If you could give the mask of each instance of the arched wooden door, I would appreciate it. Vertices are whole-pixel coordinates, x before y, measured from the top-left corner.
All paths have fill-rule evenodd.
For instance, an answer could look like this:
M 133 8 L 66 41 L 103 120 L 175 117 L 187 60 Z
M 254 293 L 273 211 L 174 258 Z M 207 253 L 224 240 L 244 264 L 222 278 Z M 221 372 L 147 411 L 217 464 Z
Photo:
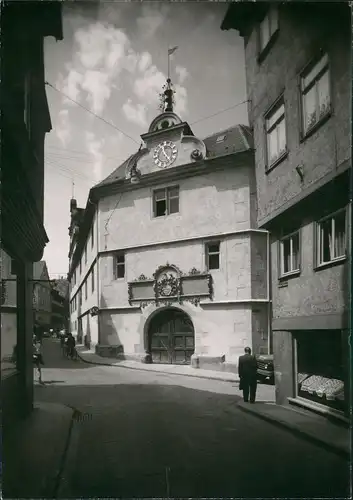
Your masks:
M 192 355 L 194 352 L 194 328 L 192 322 L 185 312 L 173 309 L 163 310 L 153 318 L 149 327 L 149 349 L 151 353 L 153 363 L 190 364 Z

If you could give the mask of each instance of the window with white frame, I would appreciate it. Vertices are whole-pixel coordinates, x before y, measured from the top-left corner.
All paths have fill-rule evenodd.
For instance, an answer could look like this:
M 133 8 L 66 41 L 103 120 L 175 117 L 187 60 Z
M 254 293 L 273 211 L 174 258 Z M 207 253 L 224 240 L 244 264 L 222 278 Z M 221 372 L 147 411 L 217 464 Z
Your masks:
M 206 244 L 206 265 L 208 270 L 215 270 L 220 268 L 220 242 L 210 242 Z
M 271 7 L 263 20 L 260 24 L 259 31 L 259 47 L 261 52 L 266 48 L 271 39 L 278 29 L 278 7 Z
M 114 257 L 115 267 L 114 265 L 115 271 L 114 269 L 115 279 L 120 279 L 125 277 L 125 254 L 122 252 L 118 252 Z
M 346 255 L 346 210 L 344 209 L 321 220 L 317 224 L 317 265 L 320 265 L 334 261 L 343 257 Z
M 329 63 L 327 53 L 314 65 L 311 65 L 310 68 L 303 73 L 301 77 L 301 95 L 302 103 L 303 131 L 305 135 L 322 118 L 328 114 L 331 108 L 330 83 Z
M 159 189 L 154 191 L 153 196 L 153 205 L 154 217 L 158 217 L 173 214 L 179 212 L 179 186 L 170 187 Z
M 286 140 L 285 109 L 284 100 L 280 99 L 275 105 L 267 114 L 265 118 L 266 136 L 267 158 L 267 166 L 269 167 L 281 157 L 285 153 L 287 148 Z
M 280 240 L 280 271 L 281 276 L 285 276 L 300 271 L 300 236 L 299 231 Z

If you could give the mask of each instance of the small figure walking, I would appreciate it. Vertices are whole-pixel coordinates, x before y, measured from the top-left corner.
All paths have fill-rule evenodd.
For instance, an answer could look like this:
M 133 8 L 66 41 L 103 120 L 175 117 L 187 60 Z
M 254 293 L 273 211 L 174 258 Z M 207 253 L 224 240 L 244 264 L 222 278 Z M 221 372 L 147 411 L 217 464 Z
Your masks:
M 245 354 L 239 357 L 238 372 L 240 380 L 239 389 L 243 391 L 243 398 L 244 402 L 249 402 L 249 393 L 250 395 L 250 403 L 255 403 L 257 384 L 257 361 L 255 356 L 251 354 L 251 348 L 249 347 L 244 348 Z
M 76 343 L 75 339 L 72 334 L 71 332 L 69 333 L 68 333 L 66 341 L 67 351 L 67 355 L 73 360 L 75 359 L 76 361 L 76 348 L 75 350 Z
M 41 348 L 41 344 L 40 342 L 34 334 L 33 339 L 33 344 L 32 342 L 33 350 L 33 362 L 38 372 L 38 379 L 40 384 L 43 384 L 42 378 L 41 365 L 44 365 L 43 357 L 42 355 Z

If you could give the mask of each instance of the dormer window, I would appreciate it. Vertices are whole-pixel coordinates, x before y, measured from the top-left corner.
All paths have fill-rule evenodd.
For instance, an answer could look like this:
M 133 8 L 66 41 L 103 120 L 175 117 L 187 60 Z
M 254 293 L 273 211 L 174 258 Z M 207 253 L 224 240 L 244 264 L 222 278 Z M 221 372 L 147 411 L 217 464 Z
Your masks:
M 221 135 L 217 137 L 216 142 L 216 143 L 220 143 L 224 141 L 226 137 L 226 135 Z

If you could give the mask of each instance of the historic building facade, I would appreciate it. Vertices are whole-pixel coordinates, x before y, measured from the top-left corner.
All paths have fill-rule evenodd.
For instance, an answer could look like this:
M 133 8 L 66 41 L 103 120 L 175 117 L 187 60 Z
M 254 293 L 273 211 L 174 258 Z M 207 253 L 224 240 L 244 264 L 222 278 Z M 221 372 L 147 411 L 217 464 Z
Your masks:
M 350 404 L 349 371 L 350 361 L 349 334 L 351 234 L 350 205 L 351 135 L 350 18 L 349 5 L 332 3 L 249 4 L 240 2 L 230 5 L 221 29 L 236 29 L 244 39 L 250 126 L 254 134 L 259 227 L 271 232 L 271 262 L 273 313 L 272 322 L 277 403 L 282 404 L 298 404 L 325 414 L 340 416 L 348 413 Z
M 1 13 L 1 196 L 1 240 L 2 258 L 1 281 L 1 332 L 2 424 L 12 423 L 16 417 L 26 415 L 33 409 L 33 372 L 32 349 L 33 319 L 33 263 L 41 260 L 45 246 L 48 240 L 43 224 L 44 186 L 44 146 L 45 134 L 51 130 L 51 122 L 45 90 L 44 59 L 44 37 L 53 36 L 58 40 L 62 39 L 62 18 L 60 2 L 20 2 L 3 2 Z M 12 356 L 16 345 L 16 356 Z
M 256 193 L 252 139 L 247 127 L 239 125 L 202 140 L 194 136 L 189 126 L 174 113 L 169 102 L 170 82 L 166 91 L 167 109 L 152 122 L 147 133 L 141 136 L 145 145 L 91 191 L 84 215 L 78 211 L 75 201 L 71 201 L 72 221 L 70 231 L 72 235 L 70 275 L 71 283 L 71 323 L 77 336 L 96 348 L 98 353 L 137 358 L 144 362 L 188 364 L 198 367 L 229 370 L 236 369 L 237 360 L 246 345 L 252 345 L 256 353 L 267 353 L 269 346 L 268 314 L 269 308 L 267 265 L 268 251 L 268 233 L 256 227 Z
M 35 262 L 33 266 L 33 311 L 34 315 L 33 317 L 34 321 L 42 331 L 48 330 L 51 328 L 52 316 L 52 304 L 51 287 L 49 275 L 46 263 L 45 261 Z

